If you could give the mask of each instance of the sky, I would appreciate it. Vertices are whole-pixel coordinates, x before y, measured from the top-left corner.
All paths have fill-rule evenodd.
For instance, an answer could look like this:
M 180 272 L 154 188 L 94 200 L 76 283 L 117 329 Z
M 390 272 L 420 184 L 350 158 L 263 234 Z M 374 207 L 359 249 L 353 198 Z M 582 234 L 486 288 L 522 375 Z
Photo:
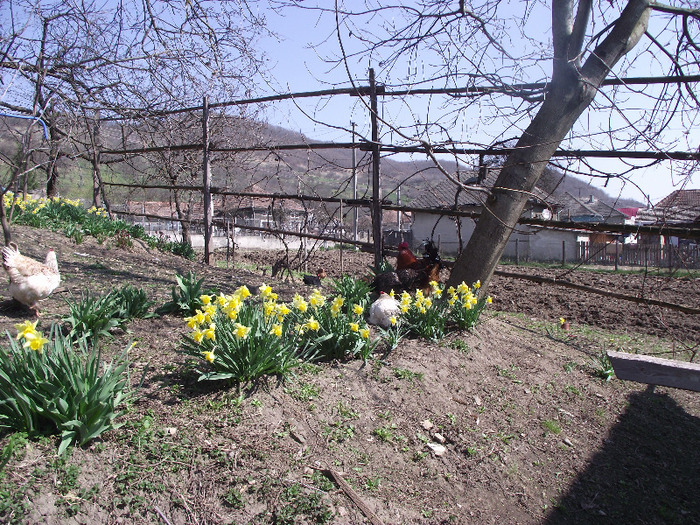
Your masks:
M 267 55 L 273 76 L 260 88 L 263 93 L 303 92 L 350 86 L 345 69 L 323 62 L 322 55 L 338 55 L 338 44 L 332 19 L 319 17 L 317 13 L 302 9 L 285 9 L 282 16 L 271 9 L 265 12 L 268 26 L 279 38 L 265 38 L 260 44 Z M 268 111 L 267 118 L 270 123 L 303 133 L 311 139 L 323 141 L 350 141 L 349 122 L 355 122 L 359 133 L 366 137 L 370 134 L 368 111 L 356 97 L 340 96 L 331 98 L 302 100 L 295 103 L 274 104 Z M 630 184 L 623 185 L 612 178 L 605 189 L 612 196 L 620 196 L 644 202 L 646 196 L 653 204 L 677 189 L 700 189 L 700 173 L 689 180 L 678 171 L 679 165 L 666 162 L 635 174 L 632 179 L 643 191 Z M 453 131 L 455 135 L 469 135 L 470 139 L 486 143 L 504 127 L 496 118 L 487 126 L 485 115 L 471 115 L 463 118 Z M 411 97 L 401 103 L 380 101 L 380 114 L 393 122 L 407 123 L 415 115 L 422 115 L 427 102 L 425 97 Z M 680 128 L 670 131 L 678 134 L 677 152 L 693 150 L 688 144 L 700 144 L 700 134 Z M 589 114 L 581 124 L 597 128 L 596 115 Z M 368 69 L 361 64 L 351 64 L 353 74 L 359 76 Z M 614 167 L 612 161 L 591 161 L 603 169 L 607 166 Z M 594 185 L 602 186 L 603 182 L 597 179 L 578 176 Z M 384 130 L 383 142 L 392 142 L 397 138 Z M 414 72 L 422 67 L 415 63 L 411 67 Z M 639 72 L 637 76 L 648 75 L 649 71 Z M 601 149 L 609 149 L 609 145 L 601 144 Z M 484 139 L 472 139 L 482 134 Z M 635 106 L 633 97 L 631 106 Z

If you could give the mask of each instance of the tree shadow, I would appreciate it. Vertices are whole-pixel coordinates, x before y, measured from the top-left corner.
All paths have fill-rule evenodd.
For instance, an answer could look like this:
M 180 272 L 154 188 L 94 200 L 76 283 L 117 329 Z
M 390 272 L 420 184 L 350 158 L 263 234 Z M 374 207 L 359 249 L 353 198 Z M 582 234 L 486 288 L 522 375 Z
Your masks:
M 700 524 L 700 418 L 690 415 L 667 394 L 655 392 L 652 385 L 644 391 L 630 394 L 627 408 L 611 431 L 602 448 L 590 461 L 586 470 L 577 477 L 545 521 L 548 525 L 613 523 L 620 524 Z

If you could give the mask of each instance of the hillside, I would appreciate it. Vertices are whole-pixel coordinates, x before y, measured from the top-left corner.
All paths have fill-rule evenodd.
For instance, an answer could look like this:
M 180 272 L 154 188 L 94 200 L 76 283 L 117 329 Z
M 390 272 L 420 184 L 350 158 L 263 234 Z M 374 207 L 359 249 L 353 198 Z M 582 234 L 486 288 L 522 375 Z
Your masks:
M 134 524 L 146 523 L 269 524 L 315 523 L 344 525 L 370 523 L 366 510 L 376 516 L 375 523 L 480 525 L 494 523 L 541 525 L 619 523 L 700 523 L 700 500 L 695 489 L 699 462 L 700 402 L 696 393 L 602 379 L 596 360 L 602 350 L 613 348 L 634 352 L 677 352 L 683 341 L 697 345 L 698 323 L 687 317 L 541 284 L 496 279 L 489 292 L 496 299 L 474 331 L 453 332 L 440 341 L 405 338 L 393 352 L 376 354 L 370 361 L 340 360 L 300 368 L 284 382 L 273 377 L 239 393 L 224 382 L 197 382 L 199 364 L 180 353 L 186 323 L 178 316 L 134 320 L 104 343 L 102 357 L 109 360 L 129 347 L 131 384 L 136 388 L 143 371 L 147 373 L 138 397 L 117 422 L 125 424 L 83 447 L 70 448 L 65 458 L 56 457 L 57 438 L 28 439 L 20 433 L 0 436 L 5 465 L 0 474 L 0 519 L 3 523 Z M 64 283 L 41 307 L 40 331 L 68 313 L 67 302 L 88 291 L 100 294 L 127 284 L 143 289 L 158 306 L 169 298 L 175 272 L 197 271 L 207 286 L 228 293 L 244 282 L 254 291 L 264 280 L 287 301 L 296 293 L 309 294 L 303 284 L 269 279 L 269 264 L 256 253 L 237 253 L 237 260 L 248 269 L 209 267 L 135 245 L 130 251 L 109 240 L 101 244 L 90 238 L 78 246 L 59 234 L 17 226 L 14 238 L 26 254 L 40 258 L 48 246 L 56 247 Z M 654 295 L 677 303 L 698 304 L 696 281 L 649 275 L 592 274 L 574 269 L 565 278 L 634 293 L 652 287 Z M 27 314 L 7 300 L 0 302 L 0 326 L 12 336 Z M 345 253 L 346 270 L 362 276 L 369 255 Z M 318 252 L 329 270 L 338 252 Z M 560 314 L 571 320 L 570 332 L 557 327 Z M 661 319 L 673 320 L 672 332 L 662 331 Z
M 350 198 L 352 194 L 352 152 L 347 149 L 326 149 L 307 152 L 303 150 L 223 154 L 212 154 L 212 169 L 214 185 L 240 191 L 254 187 L 266 192 L 297 193 Z M 112 182 L 146 181 L 161 183 L 166 180 L 172 183 L 186 184 L 200 182 L 201 158 L 196 154 L 184 155 L 172 164 L 165 155 L 154 153 L 150 157 L 157 170 L 138 159 L 128 163 L 114 163 L 114 157 L 104 156 L 111 164 L 103 166 L 103 178 Z M 409 204 L 426 189 L 444 180 L 444 175 L 428 160 L 416 154 L 412 161 L 406 154 L 398 156 L 387 155 L 382 159 L 383 197 L 393 202 L 397 201 L 396 190 L 400 184 L 402 203 Z M 300 133 L 262 123 L 228 117 L 213 124 L 212 142 L 215 147 L 275 146 L 289 144 L 305 144 L 314 142 Z M 79 158 L 71 161 L 64 158 L 60 161 L 61 191 L 64 196 L 91 198 L 92 170 L 88 162 Z M 615 199 L 583 180 L 551 169 L 546 171 L 537 185 L 547 192 L 568 192 L 577 197 L 593 195 L 600 200 L 613 203 Z M 201 124 L 184 119 L 182 127 L 173 122 L 170 134 L 157 137 L 146 129 L 129 134 L 128 143 L 131 148 L 145 144 L 200 142 Z M 358 196 L 367 198 L 371 196 L 371 158 L 367 152 L 357 151 Z M 114 201 L 120 201 L 128 197 L 133 199 L 168 200 L 168 192 L 158 191 L 141 192 L 110 189 Z M 122 135 L 120 128 L 113 123 L 106 123 L 100 131 L 104 149 L 119 148 Z M 0 149 L 10 156 L 15 146 L 9 130 L 17 131 L 22 123 L 5 117 L 0 122 L 9 129 L 0 141 Z M 450 158 L 443 162 L 444 169 L 456 172 L 458 167 Z M 616 207 L 640 205 L 634 201 L 623 199 L 616 202 Z M 33 174 L 29 186 L 40 187 L 41 176 Z M 465 174 L 471 167 L 459 166 L 463 178 L 469 178 Z

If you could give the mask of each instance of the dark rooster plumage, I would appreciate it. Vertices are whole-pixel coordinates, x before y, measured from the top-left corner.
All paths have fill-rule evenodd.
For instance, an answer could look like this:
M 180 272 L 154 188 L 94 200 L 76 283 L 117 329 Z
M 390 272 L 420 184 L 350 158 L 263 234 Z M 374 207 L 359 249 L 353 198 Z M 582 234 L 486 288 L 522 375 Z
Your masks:
M 442 265 L 437 248 L 432 241 L 427 241 L 425 245 L 425 253 L 422 259 L 418 259 L 411 251 L 407 242 L 399 243 L 397 259 L 396 271 L 380 273 L 374 278 L 374 290 L 387 292 L 404 290 L 409 291 L 420 289 L 427 292 L 431 281 L 439 281 Z

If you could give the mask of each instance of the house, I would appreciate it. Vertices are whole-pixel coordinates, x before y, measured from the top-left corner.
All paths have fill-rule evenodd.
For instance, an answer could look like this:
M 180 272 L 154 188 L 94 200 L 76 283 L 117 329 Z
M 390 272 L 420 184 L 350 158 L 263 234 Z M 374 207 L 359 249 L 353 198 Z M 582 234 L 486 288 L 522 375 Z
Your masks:
M 470 180 L 481 183 L 468 189 L 456 185 L 447 179 L 428 189 L 411 204 L 416 207 L 440 210 L 456 210 L 473 213 L 475 217 L 461 217 L 417 212 L 413 213 L 413 246 L 429 239 L 439 245 L 440 252 L 445 255 L 456 255 L 466 244 L 474 230 L 477 218 L 488 195 L 487 188 L 492 187 L 498 175 L 497 170 L 489 170 L 484 178 L 480 180 L 477 174 Z M 539 188 L 535 188 L 521 217 L 549 220 L 559 212 L 559 206 L 550 195 Z M 533 257 L 532 251 L 542 236 L 534 238 L 539 232 L 537 228 L 522 226 L 511 237 L 504 255 L 512 257 Z M 548 254 L 542 253 L 542 257 L 557 258 L 557 252 L 561 256 L 561 240 L 557 250 Z M 545 251 L 551 248 L 543 245 L 536 249 Z M 574 243 L 576 238 L 569 235 L 565 238 Z
M 215 207 L 215 217 L 219 219 L 232 219 L 235 225 L 240 227 L 249 226 L 256 228 L 265 228 L 301 232 L 304 228 L 308 229 L 313 221 L 313 213 L 300 202 L 295 200 L 248 196 L 225 196 L 219 198 L 220 202 Z M 255 185 L 243 191 L 247 193 L 266 193 Z
M 504 257 L 524 261 L 581 261 L 614 262 L 626 237 L 567 228 L 546 228 L 530 225 L 519 225 L 511 235 L 504 251 Z M 474 217 L 441 216 L 427 213 L 414 213 L 414 244 L 424 239 L 430 239 L 439 244 L 441 253 L 448 255 L 456 255 L 460 249 L 459 236 L 457 232 L 461 230 L 462 248 L 466 246 L 468 240 L 472 233 L 490 187 L 495 183 L 498 172 L 490 170 L 479 186 L 469 189 L 459 189 L 454 183 L 445 180 L 426 192 L 414 202 L 415 206 L 446 210 L 454 209 L 474 213 Z M 577 197 L 567 192 L 546 192 L 537 187 L 533 191 L 522 214 L 522 218 L 532 218 L 562 222 L 583 223 L 634 224 L 634 217 L 591 195 L 585 198 Z
M 638 224 L 665 226 L 690 223 L 700 228 L 700 189 L 676 190 L 664 198 L 652 207 L 643 208 L 638 211 L 636 218 Z M 700 246 L 695 239 L 686 239 L 673 236 L 646 235 L 640 238 L 640 243 L 643 243 L 647 251 L 651 250 L 658 260 L 658 266 L 675 266 L 696 267 L 700 266 Z

